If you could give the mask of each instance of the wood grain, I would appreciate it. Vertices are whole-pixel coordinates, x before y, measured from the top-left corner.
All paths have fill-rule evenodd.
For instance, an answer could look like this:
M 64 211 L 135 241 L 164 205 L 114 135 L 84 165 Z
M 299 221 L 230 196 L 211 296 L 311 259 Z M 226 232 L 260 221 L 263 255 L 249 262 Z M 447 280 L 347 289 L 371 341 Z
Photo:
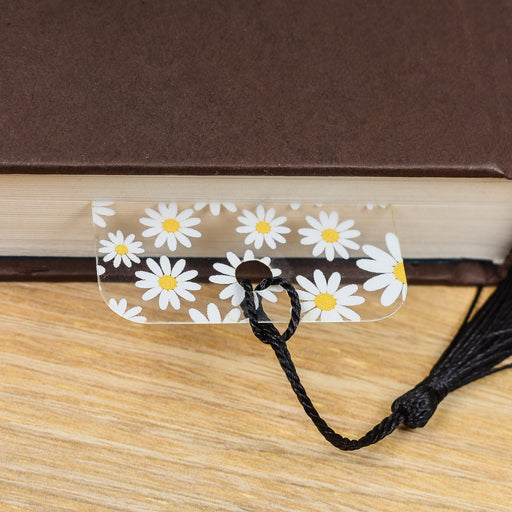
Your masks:
M 512 371 L 494 375 L 447 396 L 426 428 L 413 431 L 402 428 L 377 445 L 358 452 L 343 454 L 326 443 L 303 413 L 269 348 L 254 339 L 247 326 L 139 326 L 117 317 L 105 307 L 94 284 L 1 283 L 0 288 L 0 438 L 0 511 L 267 511 L 509 511 L 512 500 Z M 423 378 L 457 329 L 474 291 L 470 288 L 412 287 L 406 304 L 394 317 L 378 323 L 333 325 L 303 325 L 289 344 L 301 376 L 314 401 L 334 427 L 351 436 L 360 436 L 387 413 L 392 400 Z

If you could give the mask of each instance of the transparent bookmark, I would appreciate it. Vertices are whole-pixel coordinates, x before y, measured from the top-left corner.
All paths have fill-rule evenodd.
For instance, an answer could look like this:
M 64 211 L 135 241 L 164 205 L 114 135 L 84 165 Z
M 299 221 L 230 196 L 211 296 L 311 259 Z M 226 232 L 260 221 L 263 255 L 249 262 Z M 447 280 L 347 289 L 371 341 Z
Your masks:
M 407 282 L 398 238 L 395 232 L 392 207 L 384 205 L 313 204 L 249 202 L 197 203 L 190 201 L 176 201 L 172 198 L 165 202 L 92 201 L 92 217 L 95 229 L 98 283 L 104 300 L 114 312 L 131 321 L 145 323 L 239 323 L 247 321 L 243 313 L 245 288 L 240 284 L 245 278 L 256 284 L 268 277 L 283 276 L 297 289 L 301 303 L 302 322 L 335 322 L 379 320 L 392 314 L 402 305 L 407 293 Z M 290 302 L 280 286 L 272 286 L 254 292 L 255 303 L 262 306 L 260 321 L 271 319 L 273 323 L 289 322 Z

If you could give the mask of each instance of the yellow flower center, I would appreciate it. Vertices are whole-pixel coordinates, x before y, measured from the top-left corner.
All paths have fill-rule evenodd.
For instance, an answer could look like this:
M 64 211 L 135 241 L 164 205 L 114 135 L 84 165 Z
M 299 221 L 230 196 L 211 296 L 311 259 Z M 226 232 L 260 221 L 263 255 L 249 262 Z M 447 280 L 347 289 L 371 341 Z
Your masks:
M 172 276 L 168 275 L 164 275 L 159 278 L 158 283 L 161 288 L 165 290 L 172 290 L 176 288 L 178 283 L 176 279 Z
M 398 280 L 404 284 L 408 283 L 407 282 L 405 271 L 404 264 L 403 262 L 400 262 L 395 265 L 393 269 L 393 273 L 397 280 Z
M 173 233 L 177 232 L 180 228 L 180 223 L 175 219 L 167 219 L 162 222 L 162 226 L 163 230 L 169 233 Z
M 271 226 L 268 222 L 264 221 L 261 221 L 257 223 L 255 227 L 257 232 L 261 234 L 268 234 L 271 230 Z
M 323 230 L 321 235 L 323 240 L 328 243 L 334 243 L 338 241 L 339 237 L 339 233 L 334 229 L 327 229 Z
M 317 295 L 314 302 L 316 307 L 323 311 L 330 311 L 335 308 L 336 304 L 336 300 L 334 296 L 328 293 L 321 293 Z
M 120 244 L 115 247 L 115 249 L 116 253 L 120 255 L 126 255 L 128 252 L 128 248 L 127 246 L 123 244 Z

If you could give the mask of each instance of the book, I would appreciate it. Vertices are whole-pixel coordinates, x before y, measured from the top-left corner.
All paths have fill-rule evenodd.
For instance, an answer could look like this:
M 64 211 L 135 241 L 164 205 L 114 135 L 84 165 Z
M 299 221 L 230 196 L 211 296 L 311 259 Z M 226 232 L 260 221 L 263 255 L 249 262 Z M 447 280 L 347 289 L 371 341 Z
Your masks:
M 190 2 L 109 2 L 105 4 L 69 4 L 62 1 L 14 2 L 4 8 L 5 29 L 0 44 L 2 64 L 0 142 L 0 251 L 4 276 L 38 276 L 37 265 L 62 265 L 62 261 L 43 258 L 90 258 L 94 255 L 90 217 L 90 200 L 175 200 L 210 201 L 260 198 L 267 202 L 333 200 L 392 205 L 410 275 L 431 282 L 494 282 L 503 274 L 512 242 L 512 8 L 506 0 L 453 2 L 273 2 Z M 20 257 L 38 257 L 37 261 L 27 260 L 22 274 Z M 59 274 L 42 271 L 40 277 Z

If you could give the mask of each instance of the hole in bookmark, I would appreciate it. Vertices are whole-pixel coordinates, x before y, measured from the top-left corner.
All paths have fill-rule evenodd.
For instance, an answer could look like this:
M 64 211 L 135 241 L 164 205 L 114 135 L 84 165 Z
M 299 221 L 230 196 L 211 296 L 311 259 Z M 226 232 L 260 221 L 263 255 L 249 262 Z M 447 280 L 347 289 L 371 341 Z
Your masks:
M 391 206 L 335 204 L 258 203 L 246 201 L 207 204 L 184 200 L 170 201 L 153 203 L 101 201 L 91 203 L 95 231 L 98 280 L 102 296 L 111 309 L 128 320 L 151 323 L 240 323 L 246 321 L 240 307 L 245 296 L 240 280 L 249 279 L 256 285 L 265 278 L 282 276 L 297 289 L 301 302 L 303 322 L 374 321 L 390 316 L 399 308 L 407 294 L 407 282 Z M 289 302 L 279 285 L 255 291 L 255 303 L 261 302 L 266 313 L 273 323 L 289 322 Z
M 250 283 L 256 284 L 260 283 L 264 279 L 272 277 L 272 272 L 269 267 L 259 260 L 249 260 L 241 263 L 235 270 L 235 276 L 238 283 L 239 283 L 243 280 L 248 280 L 252 282 Z

